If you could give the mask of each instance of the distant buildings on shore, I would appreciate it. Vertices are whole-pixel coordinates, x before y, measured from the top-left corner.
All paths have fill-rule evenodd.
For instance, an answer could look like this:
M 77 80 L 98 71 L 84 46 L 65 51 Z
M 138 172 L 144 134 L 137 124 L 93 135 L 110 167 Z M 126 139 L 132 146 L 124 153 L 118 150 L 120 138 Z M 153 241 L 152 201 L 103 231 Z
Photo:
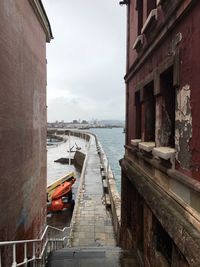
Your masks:
M 48 121 L 47 126 L 49 128 L 58 128 L 81 129 L 100 128 L 124 128 L 124 121 L 120 121 L 116 120 L 117 121 L 112 120 L 98 121 L 97 120 L 88 122 L 89 121 L 84 120 L 80 121 L 81 120 L 74 120 L 71 122 L 64 122 L 63 120 L 61 121 L 57 121 L 49 123 Z

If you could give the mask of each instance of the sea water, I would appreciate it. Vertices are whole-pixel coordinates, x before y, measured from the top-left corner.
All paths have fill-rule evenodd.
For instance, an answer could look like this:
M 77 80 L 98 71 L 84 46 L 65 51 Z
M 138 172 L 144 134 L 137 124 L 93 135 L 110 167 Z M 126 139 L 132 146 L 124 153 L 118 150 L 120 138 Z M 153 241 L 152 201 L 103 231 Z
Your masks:
M 123 132 L 123 128 L 93 128 L 95 129 L 86 130 L 93 133 L 97 136 L 105 152 L 108 159 L 116 181 L 117 188 L 120 193 L 121 190 L 121 169 L 119 164 L 119 160 L 123 157 L 124 153 L 125 135 Z M 58 144 L 54 146 L 47 147 L 47 182 L 48 184 L 59 178 L 65 174 L 70 171 L 74 171 L 74 166 L 63 165 L 59 163 L 55 163 L 54 160 L 63 157 L 68 157 L 67 149 L 69 149 L 68 142 L 64 143 Z M 79 141 L 77 138 L 76 143 L 77 145 L 83 147 L 84 145 L 84 141 L 80 139 Z
M 125 134 L 123 132 L 123 128 L 93 128 L 95 129 L 90 129 L 89 131 L 95 134 L 103 147 L 104 152 L 105 152 L 110 164 L 112 170 L 116 180 L 116 185 L 119 192 L 121 192 L 121 169 L 119 163 L 119 161 L 124 155 Z

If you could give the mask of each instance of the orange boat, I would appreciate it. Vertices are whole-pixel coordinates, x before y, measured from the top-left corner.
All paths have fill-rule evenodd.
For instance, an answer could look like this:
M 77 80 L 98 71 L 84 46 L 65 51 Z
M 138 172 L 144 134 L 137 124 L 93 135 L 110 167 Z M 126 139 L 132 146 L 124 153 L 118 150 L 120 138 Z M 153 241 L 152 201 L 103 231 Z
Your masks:
M 60 184 L 58 184 L 58 179 L 55 183 L 57 184 L 53 185 L 52 183 L 51 188 L 51 194 L 49 194 L 49 188 L 48 186 L 47 195 L 47 200 L 48 198 L 47 205 L 47 212 L 58 211 L 60 211 L 66 208 L 70 208 L 72 209 L 74 205 L 74 201 L 72 199 L 72 185 L 75 183 L 76 179 L 74 176 L 71 176 L 70 179 L 64 180 L 60 180 Z
M 53 201 L 54 200 L 55 200 L 60 198 L 66 195 L 71 191 L 73 183 L 74 184 L 76 180 L 76 178 L 73 178 L 71 181 L 67 181 L 63 183 L 55 189 L 51 197 Z
M 65 199 L 61 198 L 60 198 L 56 200 L 54 200 L 50 203 L 51 204 L 47 206 L 47 212 L 62 211 L 62 210 L 67 208 L 68 209 L 73 209 L 74 205 L 74 200 L 70 199 L 72 200 L 67 200 L 67 203 Z
M 73 172 L 71 172 L 62 177 L 58 179 L 52 183 L 47 186 L 47 200 L 50 201 L 52 200 L 52 194 L 54 193 L 55 189 L 59 187 L 62 184 L 67 181 L 68 182 L 69 182 L 74 179 L 75 176 Z

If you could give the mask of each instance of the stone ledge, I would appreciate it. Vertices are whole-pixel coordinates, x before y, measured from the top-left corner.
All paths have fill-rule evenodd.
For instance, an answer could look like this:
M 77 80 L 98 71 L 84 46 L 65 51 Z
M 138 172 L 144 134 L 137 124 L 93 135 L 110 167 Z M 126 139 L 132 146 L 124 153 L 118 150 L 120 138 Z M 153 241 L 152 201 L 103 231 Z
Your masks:
M 139 193 L 144 199 L 147 204 L 152 211 L 154 215 L 158 218 L 163 227 L 164 227 L 188 262 L 189 266 L 198 267 L 200 266 L 200 260 L 199 256 L 200 246 L 200 233 L 198 229 L 191 223 L 190 219 L 191 217 L 187 211 L 176 201 L 159 187 L 150 181 L 150 180 L 142 171 L 137 168 L 133 162 L 129 163 L 127 160 L 123 159 L 121 162 L 122 169 L 130 181 Z
M 153 148 L 153 155 L 163 159 L 166 160 L 172 159 L 175 155 L 176 150 L 174 148 L 166 147 L 155 147 L 157 148 Z
M 155 142 L 141 142 L 139 143 L 139 147 L 142 151 L 143 150 L 147 152 L 151 152 L 152 150 L 155 146 Z
M 142 46 L 144 42 L 144 37 L 142 33 L 141 35 L 137 36 L 137 37 L 133 45 L 133 49 L 139 50 Z
M 132 145 L 137 147 L 139 143 L 143 142 L 142 141 L 141 139 L 132 139 L 131 142 Z
M 151 25 L 157 21 L 158 17 L 158 13 L 157 9 L 153 9 L 153 11 L 152 9 L 147 19 L 142 28 L 141 33 L 144 34 L 146 33 L 151 26 Z

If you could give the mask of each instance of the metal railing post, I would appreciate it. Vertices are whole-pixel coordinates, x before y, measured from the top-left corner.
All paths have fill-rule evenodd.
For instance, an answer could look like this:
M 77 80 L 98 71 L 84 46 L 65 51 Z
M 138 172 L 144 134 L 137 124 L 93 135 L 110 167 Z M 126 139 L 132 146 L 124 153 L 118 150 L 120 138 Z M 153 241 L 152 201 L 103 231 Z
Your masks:
M 17 266 L 16 257 L 16 244 L 13 244 L 13 258 L 12 267 L 16 267 Z
M 27 265 L 28 260 L 27 257 L 27 243 L 24 243 L 24 261 L 26 267 Z
M 32 250 L 33 256 L 32 255 L 33 261 L 33 267 L 37 266 L 36 265 L 35 263 L 36 255 L 36 249 L 35 245 L 36 245 L 34 241 L 33 244 L 33 252 Z
M 2 260 L 1 253 L 1 247 L 0 249 L 0 267 L 2 267 L 2 261 L 1 258 Z

